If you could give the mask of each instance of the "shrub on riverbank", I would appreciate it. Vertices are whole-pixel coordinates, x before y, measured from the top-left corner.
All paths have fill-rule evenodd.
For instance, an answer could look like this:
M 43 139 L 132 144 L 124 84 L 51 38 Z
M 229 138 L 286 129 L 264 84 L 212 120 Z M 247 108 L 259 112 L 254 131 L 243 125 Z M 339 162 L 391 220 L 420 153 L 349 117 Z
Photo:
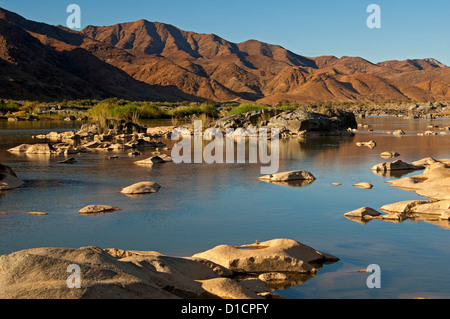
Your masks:
M 228 115 L 231 115 L 240 114 L 256 110 L 261 110 L 269 108 L 267 107 L 269 106 L 258 104 L 241 104 L 231 109 L 228 113 Z

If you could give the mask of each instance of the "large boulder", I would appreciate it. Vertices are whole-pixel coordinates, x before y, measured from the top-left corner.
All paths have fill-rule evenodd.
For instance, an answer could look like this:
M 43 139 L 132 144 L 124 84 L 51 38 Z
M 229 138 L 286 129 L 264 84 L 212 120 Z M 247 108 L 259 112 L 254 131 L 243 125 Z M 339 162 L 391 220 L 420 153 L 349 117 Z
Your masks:
M 268 119 L 280 113 L 281 111 L 274 108 L 268 108 L 270 109 L 256 110 L 240 114 L 236 114 L 223 117 L 219 119 L 214 123 L 216 128 L 226 129 L 230 128 L 234 129 L 239 128 L 246 128 L 250 126 L 257 126 L 267 119 Z
M 299 109 L 292 111 L 287 111 L 273 117 L 269 120 L 268 126 L 272 128 L 277 128 L 281 131 L 286 130 L 299 135 L 312 134 L 327 135 L 344 134 L 348 134 L 347 128 L 356 129 L 357 127 L 357 123 L 354 114 L 350 112 L 330 110 L 330 113 L 326 115 L 317 113 L 309 112 Z
M 79 249 L 59 248 L 39 248 L 24 250 L 6 255 L 0 256 L 0 298 L 5 299 L 144 299 L 174 299 L 187 298 L 192 299 L 221 298 L 262 298 L 253 291 L 234 280 L 220 277 L 208 265 L 185 258 L 171 257 L 160 254 L 148 254 L 132 253 L 125 257 L 119 257 L 111 255 L 105 250 L 95 247 L 84 247 Z M 80 266 L 80 288 L 68 288 L 77 282 L 68 277 L 74 274 L 70 265 Z
M 313 264 L 339 260 L 337 257 L 317 251 L 309 246 L 300 243 L 294 240 L 286 239 L 276 239 L 263 242 L 242 246 L 220 245 L 215 247 L 207 251 L 193 255 L 193 257 L 206 259 L 238 273 L 267 273 L 276 272 L 299 273 L 314 273 L 318 270 Z
M 25 183 L 19 179 L 18 178 L 16 174 L 10 167 L 6 165 L 0 164 L 0 191 L 8 190 L 20 187 Z
M 7 150 L 10 152 L 14 152 L 30 154 L 38 155 L 47 154 L 58 154 L 62 152 L 54 148 L 51 144 L 45 143 L 39 143 L 37 144 L 23 144 Z
M 313 265 L 337 261 L 337 257 L 319 252 L 310 247 L 289 239 L 277 239 L 257 244 L 236 247 L 230 246 L 219 246 L 212 250 L 189 257 L 172 257 L 153 251 L 127 251 L 113 248 L 104 250 L 97 247 L 83 247 L 78 249 L 66 248 L 37 248 L 24 250 L 0 256 L 0 298 L 5 299 L 182 299 L 260 299 L 277 297 L 271 294 L 264 281 L 256 278 L 262 273 L 268 273 L 260 277 L 267 281 L 287 281 L 292 273 L 314 276 L 316 269 Z M 245 279 L 235 279 L 236 273 L 222 265 L 212 261 L 216 259 L 227 265 L 243 266 L 251 271 Z M 232 268 L 239 272 L 243 268 Z M 284 270 L 290 275 L 283 274 Z M 231 262 L 226 261 L 231 258 Z

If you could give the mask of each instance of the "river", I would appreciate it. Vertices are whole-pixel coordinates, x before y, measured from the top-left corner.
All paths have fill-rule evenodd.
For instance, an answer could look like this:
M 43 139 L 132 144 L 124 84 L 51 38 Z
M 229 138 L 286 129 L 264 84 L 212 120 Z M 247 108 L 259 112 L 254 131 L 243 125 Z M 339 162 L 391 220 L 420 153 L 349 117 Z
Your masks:
M 449 119 L 418 120 L 383 117 L 368 117 L 357 122 L 371 126 L 373 132 L 361 127 L 353 137 L 313 137 L 280 141 L 280 171 L 306 169 L 316 177 L 315 182 L 303 187 L 289 187 L 258 180 L 261 164 L 185 164 L 165 163 L 151 167 L 134 165 L 137 158 L 129 157 L 126 152 L 92 153 L 72 156 L 79 161 L 72 165 L 57 164 L 62 156 L 29 156 L 6 152 L 9 148 L 25 143 L 36 143 L 32 135 L 78 129 L 82 123 L 57 121 L 13 122 L 0 121 L 0 163 L 9 165 L 26 184 L 21 188 L 0 193 L 0 212 L 8 213 L 0 216 L 0 254 L 36 247 L 72 247 L 93 246 L 134 250 L 151 250 L 174 256 L 189 256 L 221 244 L 242 245 L 277 238 L 290 238 L 339 257 L 340 261 L 323 267 L 315 276 L 304 283 L 278 290 L 277 294 L 292 298 L 377 298 L 450 297 L 450 280 L 447 273 L 450 262 L 450 225 L 448 221 L 408 219 L 400 223 L 373 220 L 364 224 L 347 219 L 343 213 L 365 206 L 377 209 L 388 203 L 421 198 L 415 193 L 389 187 L 386 181 L 398 177 L 380 176 L 369 170 L 373 165 L 387 161 L 378 155 L 384 151 L 395 151 L 401 154 L 397 159 L 409 162 L 429 156 L 436 158 L 450 158 L 450 135 L 417 136 L 418 132 L 429 130 L 428 125 L 449 126 Z M 131 198 L 120 193 L 121 188 L 144 180 L 154 181 L 162 185 L 159 193 Z M 80 208 L 91 204 L 104 204 L 119 207 L 120 211 L 105 215 L 85 216 L 77 213 Z M 367 288 L 368 273 L 356 272 L 372 264 L 380 265 L 381 272 L 381 288 Z M 355 146 L 355 142 L 375 140 L 378 145 L 373 149 Z M 373 186 L 371 190 L 355 188 L 352 184 L 369 181 Z M 403 128 L 407 135 L 395 136 L 385 132 Z M 47 216 L 30 216 L 24 212 L 47 212 Z M 147 158 L 153 150 L 147 148 L 139 159 Z M 119 155 L 118 159 L 107 159 L 112 154 Z M 334 181 L 343 185 L 333 187 Z

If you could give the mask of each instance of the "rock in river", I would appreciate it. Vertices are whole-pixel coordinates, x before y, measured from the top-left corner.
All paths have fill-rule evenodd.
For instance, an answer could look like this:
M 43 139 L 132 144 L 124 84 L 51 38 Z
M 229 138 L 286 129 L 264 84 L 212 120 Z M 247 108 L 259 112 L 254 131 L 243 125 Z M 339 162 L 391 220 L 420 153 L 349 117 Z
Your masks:
M 92 205 L 82 208 L 79 212 L 79 214 L 87 215 L 94 214 L 101 214 L 114 212 L 120 210 L 118 208 L 106 205 Z
M 364 189 L 369 189 L 373 188 L 373 185 L 369 183 L 365 182 L 360 183 L 354 184 L 352 185 L 355 187 L 356 187 Z
M 410 164 L 407 163 L 400 160 L 395 160 L 397 161 L 386 163 L 381 163 L 376 165 L 371 168 L 372 171 L 383 172 L 391 171 L 396 170 L 420 170 L 424 168 L 423 166 L 418 166 Z
M 272 174 L 259 177 L 259 179 L 268 181 L 273 182 L 286 182 L 302 180 L 308 180 L 312 181 L 316 179 L 315 178 L 310 172 L 302 170 L 296 170 L 298 171 L 279 172 L 281 173 Z
M 392 151 L 386 151 L 384 152 L 383 152 L 379 155 L 383 158 L 389 158 L 401 156 L 400 155 L 398 152 Z
M 361 218 L 372 217 L 381 215 L 381 213 L 372 208 L 368 207 L 364 207 L 360 208 L 344 214 L 344 216 L 349 217 L 359 217 Z
M 287 239 L 276 239 L 250 245 L 237 246 L 225 245 L 220 245 L 202 253 L 195 254 L 193 257 L 204 258 L 231 270 L 238 273 L 260 273 L 277 272 L 300 273 L 315 273 L 317 270 L 312 263 L 321 263 L 340 260 L 337 257 L 317 251 L 310 247 L 293 240 Z
M 154 193 L 158 192 L 161 186 L 157 183 L 148 181 L 143 181 L 145 182 L 140 182 L 124 188 L 121 191 L 121 193 L 132 195 L 143 194 Z
M 142 160 L 134 162 L 135 164 L 142 165 L 151 165 L 159 163 L 166 163 L 167 161 L 161 157 L 156 155 L 155 155 L 143 160 Z

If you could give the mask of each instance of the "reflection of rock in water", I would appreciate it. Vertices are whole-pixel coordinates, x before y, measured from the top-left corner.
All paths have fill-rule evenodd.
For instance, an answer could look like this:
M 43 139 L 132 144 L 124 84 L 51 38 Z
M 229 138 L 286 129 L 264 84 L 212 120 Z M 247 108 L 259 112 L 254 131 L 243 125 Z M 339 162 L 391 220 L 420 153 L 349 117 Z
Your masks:
M 290 277 L 286 280 L 280 281 L 270 281 L 266 283 L 267 288 L 271 291 L 283 290 L 292 287 L 303 284 L 316 275 L 317 274 L 286 274 Z
M 346 216 L 344 215 L 346 218 L 354 222 L 356 222 L 364 225 L 371 221 L 373 219 L 369 219 L 358 217 Z
M 304 187 L 309 185 L 313 183 L 315 181 L 313 180 L 294 180 L 296 181 L 282 182 L 275 182 L 265 181 L 274 184 L 276 184 L 291 187 Z
M 435 215 L 429 215 L 425 214 L 417 215 L 419 214 L 414 214 L 410 219 L 414 221 L 421 222 L 427 222 L 427 223 L 441 227 L 445 229 L 450 229 L 450 221 L 448 220 L 441 219 Z
M 408 174 L 413 172 L 413 170 L 402 170 L 384 171 L 378 171 L 372 170 L 373 173 L 380 176 L 386 177 L 390 177 L 399 178 L 404 176 Z

